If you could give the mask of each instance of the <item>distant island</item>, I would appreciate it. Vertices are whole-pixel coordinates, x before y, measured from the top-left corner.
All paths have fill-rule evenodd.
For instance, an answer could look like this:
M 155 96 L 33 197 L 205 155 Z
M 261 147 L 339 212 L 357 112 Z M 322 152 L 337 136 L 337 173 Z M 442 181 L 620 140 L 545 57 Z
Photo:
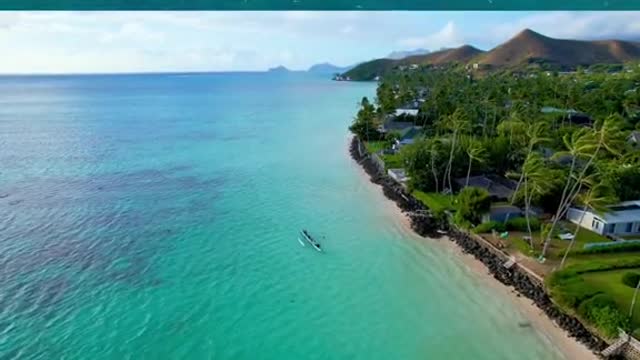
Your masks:
M 394 69 L 424 66 L 438 67 L 459 65 L 468 67 L 477 72 L 483 73 L 495 71 L 521 71 L 533 68 L 552 71 L 572 71 L 578 68 L 598 64 L 617 64 L 640 59 L 640 43 L 620 40 L 608 40 L 592 41 L 557 39 L 545 36 L 529 29 L 525 29 L 504 43 L 488 51 L 482 50 L 470 45 L 464 45 L 460 47 L 442 50 L 420 55 L 411 55 L 400 59 L 382 58 L 364 62 L 340 75 L 344 78 L 348 77 L 353 80 L 364 81 L 374 80 L 377 76 L 383 76 Z
M 293 71 L 289 69 L 284 66 L 280 65 L 280 66 L 269 68 L 267 72 L 272 73 L 288 73 Z
M 292 70 L 282 65 L 267 69 L 267 72 L 272 73 L 276 73 L 305 72 L 315 74 L 326 75 L 328 76 L 338 74 L 349 71 L 357 65 L 345 66 L 338 66 L 327 62 L 311 65 L 306 71 L 302 70 Z

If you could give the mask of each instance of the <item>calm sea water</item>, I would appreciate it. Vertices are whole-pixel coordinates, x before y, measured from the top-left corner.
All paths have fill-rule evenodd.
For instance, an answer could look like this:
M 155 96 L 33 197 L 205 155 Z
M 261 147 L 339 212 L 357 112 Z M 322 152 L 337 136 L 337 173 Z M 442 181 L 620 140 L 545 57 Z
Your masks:
M 560 357 L 536 331 L 516 325 L 523 318 L 508 300 L 491 292 L 449 250 L 409 233 L 389 209 L 379 189 L 364 181 L 361 169 L 348 157 L 348 126 L 361 96 L 375 94 L 373 84 L 341 83 L 307 75 L 231 74 L 37 77 L 0 77 L 0 359 L 319 359 L 555 359 Z M 297 233 L 303 226 L 319 237 L 327 252 L 322 254 L 299 244 Z

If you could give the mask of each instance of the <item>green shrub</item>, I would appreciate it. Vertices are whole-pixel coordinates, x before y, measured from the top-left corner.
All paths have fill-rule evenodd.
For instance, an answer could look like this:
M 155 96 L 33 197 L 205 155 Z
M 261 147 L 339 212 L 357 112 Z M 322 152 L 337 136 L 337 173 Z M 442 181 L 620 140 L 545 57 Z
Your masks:
M 507 221 L 506 225 L 506 229 L 512 231 L 517 231 L 526 232 L 528 231 L 527 222 L 526 218 L 522 217 L 517 217 L 519 218 L 514 218 Z M 536 231 L 540 230 L 540 223 L 539 219 L 535 218 L 530 218 L 529 221 L 532 231 Z
M 598 294 L 580 304 L 578 308 L 578 313 L 585 319 L 592 324 L 607 336 L 612 338 L 616 336 L 619 328 L 628 329 L 630 322 L 629 318 L 619 311 L 615 302 L 609 295 L 603 294 Z
M 627 272 L 623 275 L 622 280 L 623 284 L 632 288 L 636 288 L 637 287 L 639 282 L 640 282 L 640 273 L 634 272 Z
M 610 270 L 616 270 L 636 268 L 640 267 L 640 256 L 632 258 L 608 259 L 605 258 L 601 259 L 592 259 L 587 262 L 574 264 L 567 267 L 563 270 L 556 272 L 557 273 L 569 273 L 578 274 Z
M 501 222 L 494 221 L 490 221 L 481 224 L 475 227 L 474 230 L 475 233 L 489 233 L 493 230 L 497 231 L 498 232 L 504 232 L 506 229 L 505 225 Z
M 453 219 L 459 224 L 467 223 L 478 224 L 480 221 L 482 214 L 487 212 L 490 209 L 491 201 L 489 194 L 485 189 L 474 187 L 466 187 L 457 195 L 456 212 Z
M 585 300 L 593 297 L 601 292 L 598 290 L 593 288 L 586 283 L 583 278 L 573 273 L 556 272 L 547 278 L 548 287 L 553 298 L 562 306 L 574 309 Z
M 621 242 L 621 243 L 609 245 L 610 246 L 596 246 L 591 248 L 585 249 L 579 249 L 572 252 L 575 254 L 600 254 L 605 253 L 628 252 L 636 252 L 640 251 L 640 243 L 627 243 Z

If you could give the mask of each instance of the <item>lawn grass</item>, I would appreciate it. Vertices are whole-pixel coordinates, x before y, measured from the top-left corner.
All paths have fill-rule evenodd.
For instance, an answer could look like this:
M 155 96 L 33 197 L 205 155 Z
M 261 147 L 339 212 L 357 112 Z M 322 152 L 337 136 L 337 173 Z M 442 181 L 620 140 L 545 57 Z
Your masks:
M 414 190 L 412 195 L 419 200 L 426 206 L 434 212 L 442 212 L 446 210 L 453 210 L 453 196 L 437 193 L 426 193 L 418 190 Z
M 627 315 L 629 312 L 632 300 L 634 289 L 623 284 L 621 280 L 623 275 L 630 271 L 639 272 L 640 268 L 636 268 L 634 269 L 620 270 L 606 271 L 582 274 L 581 276 L 588 285 L 610 295 L 614 300 L 623 314 Z M 640 328 L 640 301 L 636 301 L 634 308 L 633 315 L 631 320 L 632 330 Z
M 640 261 L 640 258 L 637 252 L 625 252 L 621 253 L 615 253 L 593 254 L 582 254 L 570 255 L 567 260 L 566 266 L 570 266 L 575 265 L 581 268 L 591 266 L 595 264 L 599 264 L 605 266 L 611 264 L 619 263 L 623 262 Z
M 521 253 L 530 257 L 535 258 L 539 256 L 541 250 L 541 246 L 539 246 L 541 237 L 539 231 L 532 232 L 533 238 L 534 249 L 532 250 L 529 242 L 523 238 L 530 235 L 526 232 L 509 231 L 508 234 L 509 234 L 507 239 L 510 245 L 515 248 Z
M 583 245 L 587 243 L 610 242 L 612 241 L 606 237 L 584 228 L 581 228 L 577 235 L 576 242 L 574 246 L 579 244 Z M 572 233 L 574 233 L 577 225 L 567 221 L 561 223 L 562 227 L 563 227 Z
M 385 168 L 387 169 L 400 168 L 404 168 L 404 163 L 402 158 L 400 154 L 396 153 L 397 154 L 386 154 L 381 156 L 385 164 Z
M 364 142 L 366 150 L 370 153 L 376 153 L 380 151 L 385 149 L 387 145 L 386 146 L 387 142 L 383 141 L 371 141 L 367 142 Z
M 572 250 L 579 250 L 583 249 L 584 245 L 588 243 L 607 242 L 611 242 L 611 240 L 603 236 L 589 230 L 581 228 L 573 245 Z M 552 259 L 561 259 L 570 243 L 570 240 L 561 240 L 557 235 L 553 237 L 548 249 L 547 258 Z M 577 225 L 566 221 L 560 223 L 560 226 L 573 234 Z M 570 258 L 576 255 L 570 253 L 568 258 Z

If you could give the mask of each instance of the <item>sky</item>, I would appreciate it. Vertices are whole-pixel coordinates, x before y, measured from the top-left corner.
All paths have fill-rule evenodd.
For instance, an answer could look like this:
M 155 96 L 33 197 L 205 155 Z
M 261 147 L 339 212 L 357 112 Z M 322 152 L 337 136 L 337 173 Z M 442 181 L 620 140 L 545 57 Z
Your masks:
M 189 71 L 259 71 L 280 65 L 296 70 L 305 69 L 316 63 L 327 62 L 343 66 L 385 56 L 393 51 L 421 48 L 432 50 L 469 44 L 487 50 L 507 40 L 526 27 L 551 37 L 585 39 L 620 39 L 640 41 L 640 12 L 404 12 L 293 12 L 0 12 L 0 73 L 91 73 Z

